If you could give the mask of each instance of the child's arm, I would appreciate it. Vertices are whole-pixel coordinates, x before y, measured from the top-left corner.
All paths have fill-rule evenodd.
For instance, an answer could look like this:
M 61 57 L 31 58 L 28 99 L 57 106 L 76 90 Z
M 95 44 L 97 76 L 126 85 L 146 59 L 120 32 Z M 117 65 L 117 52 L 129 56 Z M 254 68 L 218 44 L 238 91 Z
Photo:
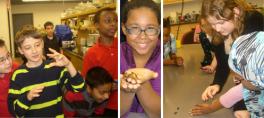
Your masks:
M 29 110 L 30 102 L 27 98 L 27 94 L 25 93 L 20 93 L 20 89 L 18 84 L 14 81 L 10 81 L 10 86 L 8 96 L 8 108 L 10 113 L 14 116 L 23 117 L 25 113 Z
M 201 67 L 201 70 L 204 72 L 211 74 L 215 72 L 217 65 L 217 61 L 215 56 L 214 56 L 212 61 L 211 64 L 203 67 Z
M 10 82 L 10 87 L 8 93 L 8 108 L 11 114 L 17 117 L 23 117 L 26 113 L 29 109 L 30 111 L 31 102 L 34 98 L 39 97 L 44 87 L 45 86 L 38 86 L 31 88 L 28 87 L 22 88 L 16 80 L 17 79 L 16 77 L 17 73 L 15 72 L 13 75 L 12 79 Z
M 67 91 L 64 96 L 63 105 L 63 112 L 66 118 L 67 117 L 74 117 L 76 113 L 75 109 L 73 107 L 72 109 L 71 103 L 72 105 L 72 101 L 74 101 L 76 96 L 74 96 L 74 93 Z
M 67 67 L 65 69 L 61 71 L 60 81 L 64 83 L 64 84 L 68 84 L 66 86 L 66 88 L 71 90 L 75 92 L 79 92 L 85 90 L 86 86 L 86 85 L 83 78 L 82 77 L 76 70 L 72 63 L 63 55 L 50 48 L 48 49 L 54 54 L 49 54 L 47 55 L 55 60 L 55 62 L 50 63 L 49 66 Z M 70 76 L 68 74 L 69 72 Z M 63 78 L 65 79 L 62 79 Z
M 27 95 L 25 94 L 16 95 L 12 94 L 9 93 L 8 98 L 8 107 L 9 111 L 13 116 L 22 117 L 24 116 L 29 109 L 30 103 L 29 99 L 28 101 L 27 99 Z
M 173 65 L 182 66 L 184 61 L 182 57 L 178 56 L 175 55 L 177 54 L 171 54 L 171 55 L 170 59 L 164 59 L 163 62 L 164 65 Z
M 233 106 L 234 104 L 243 99 L 242 92 L 243 87 L 242 84 L 240 84 L 230 89 L 218 99 L 211 104 L 201 104 L 194 106 L 196 107 L 192 109 L 191 114 L 192 116 L 196 116 L 210 113 L 214 112 L 220 109 L 226 107 L 224 108 L 229 108 Z
M 235 86 L 230 89 L 224 94 L 220 96 L 220 102 L 225 108 L 229 108 L 233 106 L 234 104 L 243 99 L 242 91 L 243 87 L 242 84 L 238 84 L 240 85 Z
M 216 111 L 222 108 L 223 108 L 223 107 L 220 102 L 218 98 L 217 100 L 216 100 L 210 104 L 201 104 L 195 105 L 195 107 L 191 110 L 190 115 L 193 116 L 197 116 L 206 114 L 215 112 Z

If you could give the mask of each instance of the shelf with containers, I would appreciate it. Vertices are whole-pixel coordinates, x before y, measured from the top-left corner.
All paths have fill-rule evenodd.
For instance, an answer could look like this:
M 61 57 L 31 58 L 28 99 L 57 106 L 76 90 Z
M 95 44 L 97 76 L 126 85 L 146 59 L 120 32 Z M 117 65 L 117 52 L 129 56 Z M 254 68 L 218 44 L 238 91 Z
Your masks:
M 179 39 L 183 39 L 182 38 L 184 34 L 185 33 L 196 27 L 196 25 L 200 24 L 196 22 L 192 22 L 194 23 L 183 23 L 179 25 L 179 24 L 175 24 L 171 25 L 171 33 L 172 33 L 176 36 L 178 29 L 178 28 L 180 25 L 179 33 L 177 37 L 175 38 Z
M 73 38 L 76 43 L 76 47 L 73 50 L 63 49 L 65 53 L 66 56 L 72 61 L 74 66 L 79 70 L 81 70 L 81 66 L 80 65 L 82 62 L 82 58 L 88 49 L 94 44 L 95 44 L 99 36 L 99 34 L 95 26 L 94 27 L 94 22 L 93 20 L 96 13 L 96 12 L 102 10 L 100 9 L 109 8 L 116 9 L 116 3 L 113 3 L 105 5 L 103 7 L 86 10 L 83 10 L 83 12 L 76 12 L 78 13 L 68 15 L 62 18 L 61 19 L 61 23 L 69 26 L 73 32 L 74 38 Z
M 177 39 L 176 41 L 177 45 L 176 43 L 177 48 L 180 48 L 181 46 L 182 40 L 185 34 L 193 30 L 194 28 L 195 30 L 196 25 L 200 24 L 197 22 L 199 14 L 193 14 L 192 16 L 190 15 L 185 15 L 181 17 L 180 18 L 178 14 L 177 17 L 170 17 L 171 31 L 172 35 L 173 33 L 176 39 Z
M 178 4 L 182 4 L 182 0 L 163 0 L 163 4 L 166 5 L 171 5 Z M 190 2 L 194 0 L 192 0 L 184 0 L 184 2 Z

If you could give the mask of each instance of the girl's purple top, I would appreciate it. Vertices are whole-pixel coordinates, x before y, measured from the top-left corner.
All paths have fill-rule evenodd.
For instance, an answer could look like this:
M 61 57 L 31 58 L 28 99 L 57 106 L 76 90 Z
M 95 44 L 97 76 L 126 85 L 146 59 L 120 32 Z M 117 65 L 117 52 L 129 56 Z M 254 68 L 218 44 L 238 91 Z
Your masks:
M 151 79 L 150 82 L 154 90 L 154 92 L 155 90 L 160 97 L 161 85 L 161 76 L 160 78 L 161 72 L 161 53 L 160 40 L 159 40 L 156 47 L 153 52 L 151 56 L 144 67 L 149 69 L 158 73 L 158 77 L 155 79 Z M 127 70 L 131 68 L 135 68 L 136 67 L 135 62 L 133 56 L 132 48 L 127 42 L 123 42 L 121 45 L 120 52 L 121 53 L 120 58 L 120 69 L 121 73 L 123 73 Z M 136 96 L 133 101 L 132 105 L 130 109 L 130 112 L 140 112 L 140 113 L 144 112 L 144 110 L 140 104 Z M 147 95 L 146 97 L 148 97 Z

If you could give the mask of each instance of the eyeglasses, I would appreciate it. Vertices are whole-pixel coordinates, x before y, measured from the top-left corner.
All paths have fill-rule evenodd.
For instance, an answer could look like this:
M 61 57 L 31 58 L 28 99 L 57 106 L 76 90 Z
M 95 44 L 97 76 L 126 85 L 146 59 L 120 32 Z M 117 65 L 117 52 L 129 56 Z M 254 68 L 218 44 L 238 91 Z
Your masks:
M 0 63 L 1 65 L 5 63 L 7 59 L 9 62 L 11 58 L 11 54 L 9 52 L 6 57 L 0 57 Z
M 143 32 L 148 36 L 155 36 L 159 34 L 160 32 L 160 28 L 159 27 L 151 26 L 144 28 L 146 29 L 141 29 L 140 27 L 136 26 L 129 27 L 125 26 L 126 30 L 127 33 L 131 35 L 137 35 L 137 36 Z

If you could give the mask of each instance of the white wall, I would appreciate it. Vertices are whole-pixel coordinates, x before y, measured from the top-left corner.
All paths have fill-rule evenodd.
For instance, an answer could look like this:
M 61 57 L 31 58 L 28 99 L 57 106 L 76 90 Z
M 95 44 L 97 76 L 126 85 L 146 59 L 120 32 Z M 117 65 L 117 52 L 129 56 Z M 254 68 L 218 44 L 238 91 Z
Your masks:
M 202 2 L 202 0 L 192 0 L 192 2 L 186 2 L 184 3 L 184 7 L 183 14 L 187 13 L 191 13 L 192 11 L 196 11 L 196 13 L 200 11 Z M 163 17 L 167 17 L 172 15 L 172 14 L 176 15 L 176 12 L 180 12 L 181 10 L 181 3 L 177 3 L 177 4 L 168 5 L 164 5 L 163 16 Z M 250 3 L 250 2 L 254 4 L 257 4 L 260 8 L 261 6 L 264 7 L 264 0 L 245 0 Z
M 12 5 L 12 12 L 13 14 L 20 13 L 33 13 L 33 20 L 34 26 L 39 28 L 43 28 L 43 24 L 47 21 L 51 21 L 52 22 L 56 25 L 61 23 L 60 21 L 61 17 L 60 19 L 61 14 L 64 10 L 68 8 L 72 8 L 76 6 L 78 4 L 76 3 L 50 3 L 46 4 L 34 4 L 16 5 Z
M 7 46 L 7 47 L 10 51 L 10 42 L 9 38 L 10 40 L 9 33 L 9 29 L 8 24 L 9 24 L 8 20 L 7 5 L 6 0 L 0 0 L 0 27 L 1 25 L 0 32 L 0 38 L 4 40 L 5 40 L 5 42 Z

